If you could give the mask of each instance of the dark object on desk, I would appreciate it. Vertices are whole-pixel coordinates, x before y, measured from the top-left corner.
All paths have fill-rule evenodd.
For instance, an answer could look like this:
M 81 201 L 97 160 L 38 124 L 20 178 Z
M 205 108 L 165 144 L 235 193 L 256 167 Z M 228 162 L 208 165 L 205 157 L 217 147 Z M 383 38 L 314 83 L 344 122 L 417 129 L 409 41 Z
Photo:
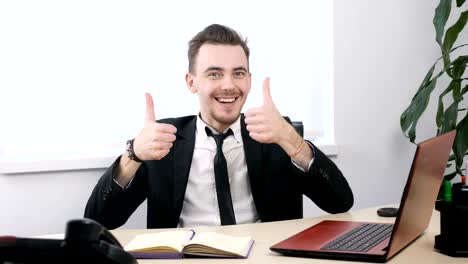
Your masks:
M 398 208 L 390 207 L 383 207 L 385 208 L 380 208 L 377 210 L 377 214 L 382 217 L 396 217 L 398 213 Z
M 359 261 L 386 262 L 423 234 L 429 224 L 437 194 L 441 184 L 446 165 L 455 136 L 455 130 L 418 144 L 408 178 L 401 198 L 400 209 L 394 224 L 345 221 L 333 221 L 329 220 L 323 221 L 270 247 L 271 250 L 287 255 L 295 256 Z
M 440 215 L 441 233 L 435 237 L 435 245 L 434 247 L 442 253 L 454 257 L 468 257 L 468 231 L 467 227 L 468 219 L 468 186 L 465 186 L 460 183 L 453 184 L 452 191 L 453 201 L 449 202 L 440 200 L 436 202 L 436 210 L 440 211 Z
M 112 234 L 98 223 L 89 219 L 80 219 L 68 221 L 64 240 L 60 239 L 23 238 L 11 236 L 0 236 L 0 263 L 22 263 L 26 264 L 35 263 L 95 263 L 118 264 L 137 264 L 135 258 L 122 249 L 121 245 L 112 235 Z

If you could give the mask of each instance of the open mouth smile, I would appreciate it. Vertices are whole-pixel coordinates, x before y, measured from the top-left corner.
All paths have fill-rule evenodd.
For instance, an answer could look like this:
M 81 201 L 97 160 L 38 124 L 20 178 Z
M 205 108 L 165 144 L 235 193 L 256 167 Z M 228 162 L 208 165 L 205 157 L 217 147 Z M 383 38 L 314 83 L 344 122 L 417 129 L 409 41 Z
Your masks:
M 226 104 L 234 103 L 239 97 L 215 97 L 216 100 L 221 103 Z

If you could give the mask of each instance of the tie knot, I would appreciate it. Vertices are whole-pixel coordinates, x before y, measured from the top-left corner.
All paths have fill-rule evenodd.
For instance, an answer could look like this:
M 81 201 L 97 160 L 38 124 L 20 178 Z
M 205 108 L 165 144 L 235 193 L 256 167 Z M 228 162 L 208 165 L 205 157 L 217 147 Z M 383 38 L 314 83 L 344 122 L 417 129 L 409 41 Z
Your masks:
M 210 128 L 206 127 L 205 126 L 205 130 L 208 136 L 212 136 L 215 140 L 216 143 L 218 147 L 221 147 L 224 140 L 226 138 L 229 136 L 233 135 L 233 131 L 229 128 L 227 132 L 223 134 L 214 134 Z

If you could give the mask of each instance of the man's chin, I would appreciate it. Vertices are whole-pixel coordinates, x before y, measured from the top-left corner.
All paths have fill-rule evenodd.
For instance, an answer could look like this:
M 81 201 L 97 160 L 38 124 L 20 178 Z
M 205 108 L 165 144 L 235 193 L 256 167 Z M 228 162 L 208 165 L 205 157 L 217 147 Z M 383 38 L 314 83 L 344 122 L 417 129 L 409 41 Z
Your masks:
M 239 112 L 237 115 L 221 116 L 220 116 L 216 118 L 218 122 L 226 125 L 230 125 L 232 124 L 239 118 L 240 114 Z

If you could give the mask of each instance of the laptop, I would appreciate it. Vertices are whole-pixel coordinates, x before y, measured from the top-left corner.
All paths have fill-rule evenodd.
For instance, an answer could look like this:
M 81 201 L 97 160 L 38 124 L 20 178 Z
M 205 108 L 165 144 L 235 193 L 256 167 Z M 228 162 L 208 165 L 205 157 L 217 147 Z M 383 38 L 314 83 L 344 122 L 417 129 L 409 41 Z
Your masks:
M 333 221 L 329 220 L 323 221 L 284 240 L 270 247 L 270 250 L 291 256 L 360 261 L 383 262 L 387 261 L 423 234 L 429 223 L 444 173 L 452 145 L 457 131 L 452 131 L 418 144 L 401 200 L 397 217 L 394 224 L 345 221 Z

